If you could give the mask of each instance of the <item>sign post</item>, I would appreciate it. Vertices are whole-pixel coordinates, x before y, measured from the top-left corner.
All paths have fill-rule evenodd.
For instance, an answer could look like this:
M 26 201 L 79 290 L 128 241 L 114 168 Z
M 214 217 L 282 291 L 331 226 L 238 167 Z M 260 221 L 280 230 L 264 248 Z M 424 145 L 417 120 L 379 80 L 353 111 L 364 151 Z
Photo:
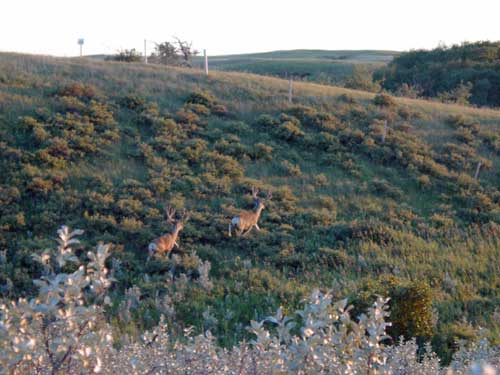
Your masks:
M 79 38 L 77 42 L 80 47 L 80 57 L 82 57 L 82 50 L 84 42 L 84 39 L 83 38 Z

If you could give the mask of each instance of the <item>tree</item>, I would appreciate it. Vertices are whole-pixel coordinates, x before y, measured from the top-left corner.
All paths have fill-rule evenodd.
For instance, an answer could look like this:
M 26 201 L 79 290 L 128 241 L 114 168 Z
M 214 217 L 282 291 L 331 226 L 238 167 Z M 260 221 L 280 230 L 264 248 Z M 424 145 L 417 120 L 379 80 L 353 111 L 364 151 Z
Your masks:
M 352 75 L 346 80 L 345 85 L 346 88 L 356 89 L 373 92 L 378 92 L 380 89 L 380 85 L 373 81 L 372 75 L 364 68 L 354 65 Z
M 155 51 L 151 57 L 151 60 L 164 65 L 184 66 L 191 67 L 192 65 L 192 58 L 198 54 L 197 50 L 192 49 L 192 44 L 182 40 L 176 37 L 174 42 L 167 41 L 157 44 L 156 45 Z
M 437 95 L 440 101 L 454 103 L 465 105 L 469 104 L 469 100 L 471 96 L 471 92 L 473 85 L 471 82 L 467 82 L 465 85 L 462 81 L 458 86 L 451 90 L 447 92 L 442 92 Z

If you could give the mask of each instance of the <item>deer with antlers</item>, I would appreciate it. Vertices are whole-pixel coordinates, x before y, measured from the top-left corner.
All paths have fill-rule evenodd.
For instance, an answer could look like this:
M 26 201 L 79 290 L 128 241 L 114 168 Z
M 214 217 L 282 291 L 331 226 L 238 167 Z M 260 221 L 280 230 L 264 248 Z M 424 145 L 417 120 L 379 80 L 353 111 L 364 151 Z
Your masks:
M 252 186 L 252 196 L 254 200 L 255 207 L 255 211 L 243 211 L 237 216 L 233 217 L 229 226 L 229 237 L 233 236 L 232 235 L 232 229 L 235 228 L 236 235 L 239 236 L 243 234 L 245 236 L 255 227 L 259 231 L 258 221 L 262 211 L 265 207 L 264 200 L 258 197 L 259 190 Z M 272 196 L 272 192 L 268 192 L 265 200 L 270 200 Z
M 179 247 L 177 240 L 180 232 L 183 228 L 185 223 L 189 220 L 190 214 L 184 209 L 179 219 L 175 219 L 176 210 L 167 205 L 166 210 L 167 217 L 169 222 L 173 223 L 174 227 L 172 232 L 165 234 L 151 242 L 148 247 L 148 260 L 156 253 L 161 255 L 165 254 L 167 255 L 173 250 L 174 246 Z

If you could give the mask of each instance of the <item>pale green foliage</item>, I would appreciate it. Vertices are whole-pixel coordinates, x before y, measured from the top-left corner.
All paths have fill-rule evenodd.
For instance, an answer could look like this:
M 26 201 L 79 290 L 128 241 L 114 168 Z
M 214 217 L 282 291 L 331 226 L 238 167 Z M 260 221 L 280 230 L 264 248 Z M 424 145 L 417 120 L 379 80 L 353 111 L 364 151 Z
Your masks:
M 66 226 L 59 230 L 59 244 L 56 254 L 46 251 L 33 257 L 45 268 L 45 275 L 34 282 L 39 288 L 38 297 L 29 301 L 22 299 L 2 304 L 0 310 L 0 374 L 18 375 L 33 374 L 81 374 L 100 373 L 112 375 L 215 374 L 302 374 L 434 375 L 455 374 L 496 374 L 495 366 L 500 366 L 500 347 L 491 347 L 484 340 L 468 348 L 461 347 L 449 369 L 442 368 L 437 357 L 427 344 L 422 357 L 417 356 L 417 346 L 415 340 L 392 345 L 385 344 L 389 313 L 386 299 L 378 298 L 368 311 L 355 319 L 351 315 L 347 300 L 332 302 L 332 295 L 315 290 L 304 303 L 304 307 L 287 317 L 281 308 L 275 314 L 260 321 L 253 321 L 248 329 L 255 338 L 248 343 L 243 342 L 229 350 L 220 348 L 209 330 L 203 335 L 193 336 L 190 328 L 184 329 L 184 337 L 171 336 L 164 316 L 154 329 L 143 334 L 139 341 L 128 340 L 118 349 L 111 345 L 111 332 L 104 318 L 103 307 L 108 301 L 106 294 L 112 280 L 108 275 L 105 262 L 109 254 L 109 245 L 98 245 L 96 252 L 87 252 L 89 262 L 84 266 L 74 254 L 71 246 L 79 243 L 75 237 L 83 231 L 70 232 Z M 210 262 L 200 262 L 198 269 L 200 276 L 198 282 L 208 291 L 213 287 L 209 279 Z M 140 289 L 133 287 L 127 291 L 122 307 L 127 310 L 140 303 Z M 214 318 L 208 310 L 203 314 L 207 327 L 214 326 Z M 55 272 L 72 264 L 78 268 L 73 273 Z
M 456 372 L 441 367 L 438 359 L 427 344 L 423 357 L 419 359 L 415 339 L 392 346 L 383 344 L 386 334 L 386 327 L 391 324 L 385 321 L 389 314 L 387 310 L 387 300 L 379 298 L 367 312 L 354 321 L 350 315 L 346 299 L 332 304 L 332 295 L 314 291 L 301 310 L 296 311 L 293 317 L 284 315 L 281 307 L 276 314 L 258 322 L 253 320 L 248 330 L 256 337 L 249 343 L 244 342 L 230 350 L 220 349 L 209 332 L 192 338 L 190 329 L 186 330 L 184 339 L 180 340 L 169 335 L 167 325 L 163 318 L 155 329 L 144 334 L 141 341 L 126 345 L 118 351 L 109 350 L 105 362 L 104 373 L 112 375 L 125 373 L 134 375 L 187 374 L 318 374 L 423 375 L 468 374 L 472 368 L 475 374 L 488 374 L 487 361 L 498 366 L 499 348 L 491 348 L 485 343 L 468 349 L 462 348 L 459 353 L 459 358 L 452 365 Z
M 106 292 L 111 282 L 104 262 L 109 254 L 109 245 L 99 245 L 95 252 L 88 251 L 87 255 L 90 261 L 84 266 L 74 254 L 71 246 L 79 243 L 76 237 L 84 232 L 79 230 L 71 231 L 64 225 L 59 231 L 58 246 L 56 254 L 46 249 L 41 255 L 32 256 L 44 267 L 44 275 L 33 283 L 39 288 L 38 296 L 29 301 L 25 299 L 3 303 L 0 307 L 0 374 L 67 374 L 86 369 L 99 371 L 102 365 L 101 358 L 102 350 L 111 343 L 111 332 L 104 320 L 103 305 L 109 301 Z M 72 263 L 78 268 L 72 273 L 55 272 Z

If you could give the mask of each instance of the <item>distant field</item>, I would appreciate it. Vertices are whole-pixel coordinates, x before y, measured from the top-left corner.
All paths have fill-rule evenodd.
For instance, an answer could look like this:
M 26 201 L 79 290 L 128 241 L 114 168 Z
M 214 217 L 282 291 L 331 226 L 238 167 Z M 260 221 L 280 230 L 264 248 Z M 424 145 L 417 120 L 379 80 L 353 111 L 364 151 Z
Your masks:
M 370 62 L 389 62 L 395 56 L 400 54 L 396 51 L 361 50 L 302 50 L 288 50 L 257 53 L 232 55 L 214 56 L 213 59 L 305 59 L 350 60 Z
M 293 76 L 297 79 L 320 83 L 342 85 L 347 77 L 351 76 L 354 65 L 361 66 L 371 73 L 392 60 L 392 58 L 400 53 L 393 51 L 381 51 L 361 50 L 355 51 L 341 50 L 337 51 L 317 50 L 290 50 L 288 51 L 278 51 L 262 53 L 218 56 L 209 57 L 209 64 L 211 69 L 218 70 L 244 72 L 281 77 Z M 202 56 L 195 58 L 195 66 L 202 66 Z

